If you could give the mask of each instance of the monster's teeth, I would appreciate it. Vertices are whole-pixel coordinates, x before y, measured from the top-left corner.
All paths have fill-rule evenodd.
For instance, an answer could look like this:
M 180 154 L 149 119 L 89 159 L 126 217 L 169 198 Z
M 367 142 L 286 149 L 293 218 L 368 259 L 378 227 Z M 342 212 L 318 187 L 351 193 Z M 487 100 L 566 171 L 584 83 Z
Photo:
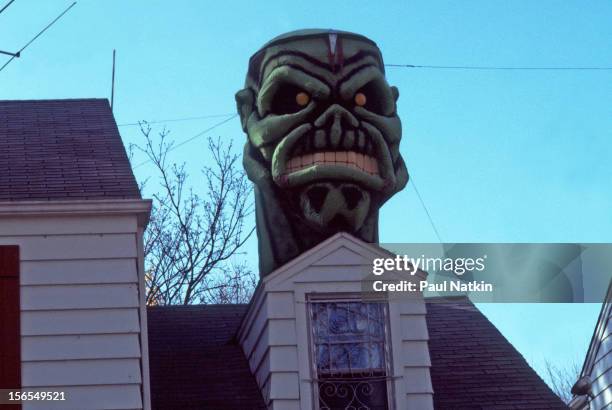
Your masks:
M 292 158 L 288 161 L 285 172 L 287 174 L 306 168 L 313 165 L 342 165 L 352 167 L 372 175 L 379 175 L 378 160 L 374 157 L 353 151 L 326 151 L 324 152 L 318 152 L 313 154 L 299 155 Z
M 365 149 L 366 139 L 365 133 L 363 131 L 359 130 L 358 133 L 357 142 L 357 146 L 358 150 L 362 151 Z

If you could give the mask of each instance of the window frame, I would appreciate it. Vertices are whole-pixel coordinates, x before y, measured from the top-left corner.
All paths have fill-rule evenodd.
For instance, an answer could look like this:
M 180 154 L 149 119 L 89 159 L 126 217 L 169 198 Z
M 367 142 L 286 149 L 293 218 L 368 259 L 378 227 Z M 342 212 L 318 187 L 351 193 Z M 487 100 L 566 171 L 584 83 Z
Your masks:
M 389 302 L 386 294 L 367 294 L 343 293 L 325 294 L 313 293 L 306 295 L 306 307 L 307 313 L 309 365 L 312 388 L 312 401 L 314 410 L 320 410 L 319 391 L 318 386 L 319 380 L 316 349 L 314 338 L 314 331 L 313 304 L 320 303 L 353 303 L 357 302 L 366 303 L 379 303 L 382 305 L 384 329 L 384 356 L 385 364 L 384 369 L 385 375 L 383 376 L 386 382 L 386 390 L 388 410 L 392 410 L 396 409 L 395 403 L 394 382 L 395 377 L 393 373 L 393 352 L 391 340 L 391 333 L 390 310 Z

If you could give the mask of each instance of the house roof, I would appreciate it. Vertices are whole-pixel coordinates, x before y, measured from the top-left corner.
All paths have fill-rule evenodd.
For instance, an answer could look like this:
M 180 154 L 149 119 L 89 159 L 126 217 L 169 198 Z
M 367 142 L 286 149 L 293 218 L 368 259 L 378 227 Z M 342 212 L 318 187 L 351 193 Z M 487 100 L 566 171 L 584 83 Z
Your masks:
M 153 307 L 148 310 L 151 391 L 153 409 L 210 409 L 245 410 L 266 408 L 243 353 L 235 337 L 242 316 L 246 313 L 247 305 L 200 305 L 175 307 Z M 431 374 L 434 391 L 434 404 L 436 409 L 561 409 L 567 408 L 532 369 L 520 354 L 470 301 L 463 298 L 449 301 L 427 300 L 427 320 L 430 337 L 429 345 L 432 364 Z
M 427 300 L 427 323 L 429 334 L 429 347 L 432 366 L 430 371 L 434 390 L 434 407 L 438 409 L 568 409 L 530 366 L 523 357 L 487 318 L 467 298 L 459 298 L 451 301 L 438 299 Z
M 141 198 L 140 193 L 108 101 L 104 99 L 72 99 L 68 100 L 30 100 L 0 101 L 0 201 L 95 199 Z
M 246 311 L 247 305 L 198 305 L 186 306 L 150 307 L 147 312 L 150 367 L 151 397 L 152 409 L 217 410 L 221 409 L 236 410 L 266 409 L 254 377 L 251 374 L 248 364 L 241 348 L 234 338 L 241 320 Z

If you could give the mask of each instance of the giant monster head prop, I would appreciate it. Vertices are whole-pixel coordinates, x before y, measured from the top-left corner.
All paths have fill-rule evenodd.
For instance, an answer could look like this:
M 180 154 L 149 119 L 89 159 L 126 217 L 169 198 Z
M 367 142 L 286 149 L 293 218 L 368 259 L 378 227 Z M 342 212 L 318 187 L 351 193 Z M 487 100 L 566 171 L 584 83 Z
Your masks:
M 248 176 L 255 185 L 257 233 L 259 242 L 260 274 L 265 275 L 337 232 L 344 231 L 373 244 L 378 241 L 378 212 L 381 205 L 407 184 L 408 174 L 399 150 L 401 127 L 396 108 L 399 91 L 386 82 L 381 52 L 373 41 L 353 33 L 324 30 L 305 30 L 286 34 L 272 40 L 251 57 L 245 86 L 236 96 L 242 127 L 249 137 L 244 152 L 244 166 Z

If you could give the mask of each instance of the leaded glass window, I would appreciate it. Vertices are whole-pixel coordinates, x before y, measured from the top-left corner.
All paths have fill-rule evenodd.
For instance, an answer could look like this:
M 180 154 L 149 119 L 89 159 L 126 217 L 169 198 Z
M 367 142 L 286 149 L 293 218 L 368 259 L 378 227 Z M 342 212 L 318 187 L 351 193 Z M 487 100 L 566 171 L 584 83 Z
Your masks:
M 345 301 L 329 302 L 315 302 L 311 303 L 310 308 L 312 328 L 312 339 L 313 365 L 316 369 L 317 381 L 317 388 L 319 395 L 319 409 L 324 410 L 368 409 L 375 410 L 388 410 L 387 390 L 388 346 L 386 342 L 386 304 L 378 302 Z

